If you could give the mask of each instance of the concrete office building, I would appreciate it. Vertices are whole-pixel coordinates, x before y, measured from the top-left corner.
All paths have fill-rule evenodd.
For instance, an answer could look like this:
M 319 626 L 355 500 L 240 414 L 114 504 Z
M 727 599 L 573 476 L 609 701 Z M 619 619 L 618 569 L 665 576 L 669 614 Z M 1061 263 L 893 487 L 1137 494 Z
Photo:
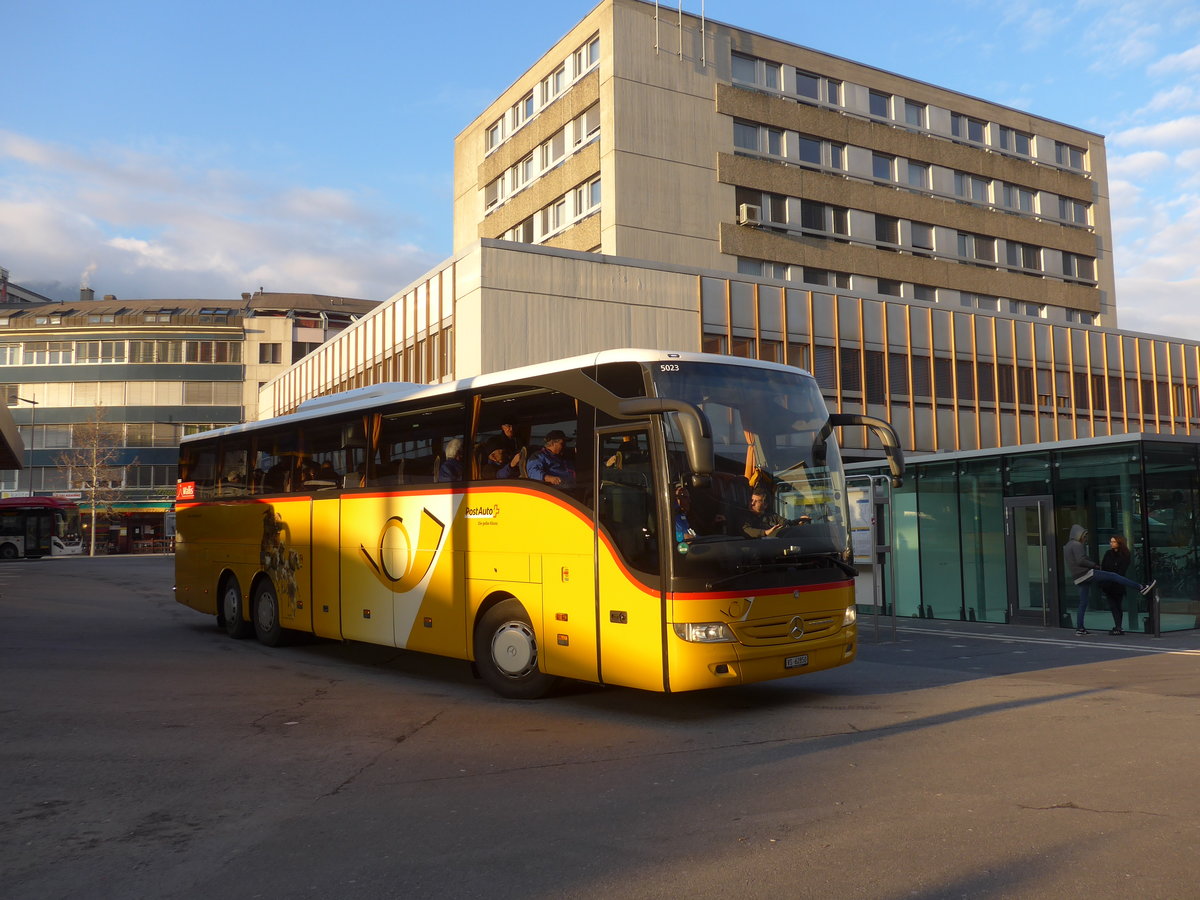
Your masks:
M 643 346 L 721 352 L 785 362 L 812 370 L 832 407 L 879 416 L 894 423 L 908 453 L 972 459 L 951 478 L 925 482 L 931 491 L 959 496 L 974 465 L 1005 472 L 1006 454 L 1057 447 L 1107 446 L 1116 436 L 1141 433 L 1192 442 L 1200 431 L 1200 343 L 1118 330 L 1104 143 L 1100 135 L 779 40 L 635 0 L 604 0 L 481 113 L 455 140 L 454 256 L 268 385 L 261 395 L 261 414 L 285 413 L 307 398 L 383 380 L 441 381 L 610 347 Z M 932 556 L 916 579 L 905 569 L 921 614 L 969 618 L 968 545 L 958 582 L 940 582 Z M 1120 504 L 1107 496 L 1106 529 L 1125 528 L 1146 566 L 1152 497 L 1138 478 L 1124 478 Z M 954 524 L 1003 547 L 1005 506 L 971 520 L 968 506 L 955 505 Z M 1057 510 L 1050 478 L 1044 484 L 1056 526 L 1041 530 L 1042 552 L 1057 554 L 1056 531 L 1087 509 L 1078 496 Z M 1198 478 L 1172 463 L 1183 505 L 1200 503 Z M 1198 571 L 1194 535 L 1172 559 L 1179 570 Z M 858 428 L 841 435 L 853 458 L 872 456 Z M 988 596 L 988 615 L 1028 617 Z M 905 547 L 919 561 L 923 512 Z M 924 589 L 955 595 L 959 604 L 925 602 Z M 1152 469 L 1158 444 L 1130 452 Z M 909 482 L 917 515 L 922 475 Z
M 21 430 L 20 469 L 7 466 L 0 470 L 0 496 L 57 495 L 87 500 L 74 474 L 59 462 L 78 445 L 84 426 L 100 410 L 118 456 L 109 478 L 127 543 L 163 533 L 164 517 L 173 507 L 179 437 L 255 417 L 259 387 L 377 305 L 370 301 L 305 294 L 246 293 L 238 300 L 121 300 L 109 295 L 99 300 L 85 288 L 78 302 L 62 303 L 9 291 L 9 304 L 0 308 L 0 384 L 5 412 Z

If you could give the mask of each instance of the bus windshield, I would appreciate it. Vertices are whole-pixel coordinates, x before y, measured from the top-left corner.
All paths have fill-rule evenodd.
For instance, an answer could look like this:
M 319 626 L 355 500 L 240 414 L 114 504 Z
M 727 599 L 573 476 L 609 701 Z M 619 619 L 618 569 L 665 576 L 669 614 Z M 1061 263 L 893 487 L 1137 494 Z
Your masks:
M 794 583 L 798 570 L 810 570 L 812 580 L 829 579 L 829 567 L 843 568 L 849 546 L 844 478 L 839 451 L 827 428 L 829 414 L 815 380 L 804 372 L 690 362 L 654 365 L 653 374 L 658 396 L 695 403 L 707 416 L 713 431 L 715 469 L 710 478 L 691 478 L 676 413 L 666 416 L 669 482 L 676 525 L 674 561 L 676 578 L 699 578 L 711 585 L 716 578 L 738 587 L 775 583 L 784 573 Z

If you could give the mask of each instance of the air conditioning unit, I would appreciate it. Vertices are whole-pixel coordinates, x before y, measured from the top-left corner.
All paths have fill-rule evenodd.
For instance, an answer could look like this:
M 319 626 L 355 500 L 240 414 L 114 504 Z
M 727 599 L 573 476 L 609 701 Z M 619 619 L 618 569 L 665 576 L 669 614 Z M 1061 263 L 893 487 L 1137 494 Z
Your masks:
M 739 225 L 762 225 L 761 212 L 761 208 L 756 205 L 743 203 L 739 205 L 737 221 Z

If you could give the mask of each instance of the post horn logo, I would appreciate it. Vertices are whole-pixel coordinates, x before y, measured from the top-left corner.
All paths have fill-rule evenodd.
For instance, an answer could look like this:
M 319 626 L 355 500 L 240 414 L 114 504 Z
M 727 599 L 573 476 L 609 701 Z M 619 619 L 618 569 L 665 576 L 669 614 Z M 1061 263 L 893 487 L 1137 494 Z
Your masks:
M 387 519 L 381 529 L 378 541 L 377 557 L 373 555 L 360 543 L 360 552 L 366 560 L 380 583 L 394 593 L 405 593 L 417 586 L 426 576 L 433 563 L 446 526 L 425 508 L 421 515 L 415 547 L 402 517 L 394 516 Z

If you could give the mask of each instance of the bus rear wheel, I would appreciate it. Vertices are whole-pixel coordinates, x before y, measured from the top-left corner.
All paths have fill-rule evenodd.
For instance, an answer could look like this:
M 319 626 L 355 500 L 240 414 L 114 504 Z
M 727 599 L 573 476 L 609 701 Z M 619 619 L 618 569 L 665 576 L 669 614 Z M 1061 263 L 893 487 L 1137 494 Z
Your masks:
M 220 604 L 218 618 L 219 622 L 229 636 L 238 639 L 242 639 L 250 636 L 252 632 L 252 626 L 246 621 L 244 616 L 242 594 L 236 576 L 228 575 L 223 582 L 220 591 Z
M 268 647 L 277 647 L 285 643 L 286 637 L 285 631 L 280 624 L 278 595 L 270 581 L 263 580 L 255 591 L 251 610 L 255 632 L 259 641 Z
M 16 559 L 18 556 L 18 552 L 16 546 L 11 543 L 5 543 L 0 546 L 0 559 L 9 560 Z
M 539 655 L 536 637 L 527 612 L 517 600 L 509 598 L 495 605 L 484 613 L 475 629 L 474 642 L 475 662 L 481 677 L 499 695 L 512 699 L 536 699 L 546 696 L 559 680 L 542 672 L 539 668 Z

